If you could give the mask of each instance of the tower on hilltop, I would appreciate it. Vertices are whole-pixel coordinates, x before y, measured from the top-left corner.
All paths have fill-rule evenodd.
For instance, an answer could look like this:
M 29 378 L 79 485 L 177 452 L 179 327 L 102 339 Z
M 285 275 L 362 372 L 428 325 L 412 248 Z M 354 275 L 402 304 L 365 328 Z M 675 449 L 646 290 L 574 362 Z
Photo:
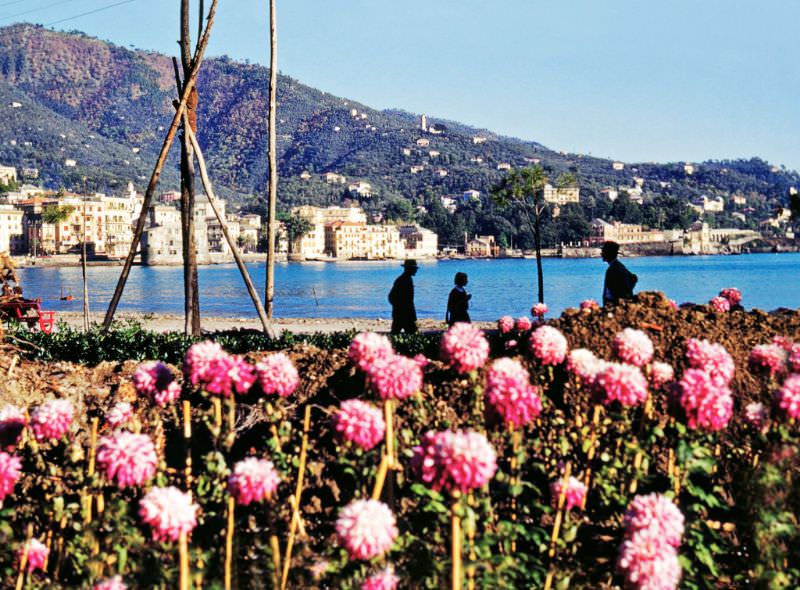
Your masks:
M 420 128 L 423 132 L 427 132 L 428 131 L 427 118 L 425 114 L 422 114 L 420 118 Z

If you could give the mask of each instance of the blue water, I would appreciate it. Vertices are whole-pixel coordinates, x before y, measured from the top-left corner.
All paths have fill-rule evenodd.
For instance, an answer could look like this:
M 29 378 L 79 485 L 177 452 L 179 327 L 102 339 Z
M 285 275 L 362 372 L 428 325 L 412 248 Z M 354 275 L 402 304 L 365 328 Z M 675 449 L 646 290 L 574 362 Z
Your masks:
M 724 287 L 738 287 L 743 293 L 744 307 L 771 310 L 779 307 L 800 308 L 800 254 L 753 254 L 734 256 L 625 258 L 624 263 L 640 277 L 636 291 L 660 290 L 678 302 L 706 302 Z M 394 279 L 401 271 L 399 262 L 285 263 L 276 266 L 275 317 L 351 317 L 384 318 L 391 316 L 386 296 Z M 469 275 L 468 291 L 473 294 L 470 311 L 474 320 L 494 320 L 503 314 L 525 315 L 536 298 L 536 260 L 502 259 L 496 260 L 424 261 L 415 279 L 417 311 L 421 318 L 443 318 L 454 274 L 461 270 Z M 599 259 L 544 259 L 545 300 L 553 316 L 587 298 L 601 299 L 601 288 L 606 265 Z M 183 314 L 182 268 L 178 267 L 133 267 L 119 307 L 121 311 Z M 200 267 L 201 314 L 208 316 L 256 317 L 237 267 L 231 264 Z M 26 295 L 42 297 L 44 309 L 81 311 L 81 269 L 76 267 L 58 268 L 33 267 L 19 270 Z M 119 276 L 120 267 L 89 267 L 88 275 L 92 311 L 105 311 Z M 258 290 L 263 294 L 264 266 L 253 264 L 249 269 Z M 66 290 L 71 286 L 75 301 L 59 301 L 61 286 Z

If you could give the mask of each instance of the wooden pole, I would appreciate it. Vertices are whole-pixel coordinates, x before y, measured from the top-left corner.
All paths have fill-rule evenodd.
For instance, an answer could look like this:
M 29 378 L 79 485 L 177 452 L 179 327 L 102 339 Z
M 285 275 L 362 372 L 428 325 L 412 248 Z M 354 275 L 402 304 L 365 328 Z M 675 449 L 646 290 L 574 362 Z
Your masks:
M 180 570 L 179 585 L 179 590 L 189 590 L 190 578 L 189 564 L 188 543 L 187 534 L 184 532 L 180 534 L 179 541 L 179 566 Z
M 290 529 L 286 547 L 280 586 L 281 590 L 285 590 L 287 584 L 291 561 L 294 539 L 300 518 L 300 499 L 301 499 L 306 462 L 308 443 L 308 435 L 310 428 L 310 420 L 311 406 L 306 404 L 304 419 L 303 434 L 298 471 L 298 477 L 294 497 L 292 517 L 290 525 Z
M 189 400 L 183 400 L 182 404 L 183 414 L 183 433 L 185 452 L 185 464 L 184 473 L 186 489 L 190 496 L 192 495 L 192 456 L 191 441 L 192 435 L 191 408 Z
M 451 590 L 462 590 L 461 556 L 462 547 L 461 534 L 461 520 L 457 513 L 458 499 L 455 499 L 451 511 Z
M 277 170 L 276 137 L 277 85 L 277 43 L 276 20 L 276 0 L 270 0 L 269 5 L 270 35 L 270 69 L 268 125 L 268 151 L 269 167 L 267 217 L 267 229 L 268 233 L 265 298 L 267 318 L 272 318 L 273 314 L 276 225 L 277 186 L 278 174 Z
M 224 577 L 224 584 L 225 590 L 231 590 L 232 568 L 234 525 L 235 502 L 233 497 L 229 495 L 227 502 L 227 526 L 225 548 Z
M 82 269 L 83 303 L 83 325 L 85 333 L 89 331 L 89 298 L 87 274 L 86 229 L 86 186 L 84 181 L 84 195 L 82 195 L 83 206 L 82 219 L 82 238 L 81 242 L 82 248 L 81 265 Z
M 216 205 L 216 198 L 201 148 L 194 133 L 190 129 L 188 134 L 196 157 L 204 189 L 210 205 L 221 226 L 223 234 L 230 248 L 236 263 L 261 322 L 265 334 L 270 338 L 274 339 L 277 335 L 270 319 L 269 319 L 235 242 L 230 236 L 225 219 L 223 219 Z
M 198 47 L 189 73 L 184 82 L 180 100 L 171 124 L 166 135 L 158 158 L 145 193 L 141 212 L 136 224 L 130 249 L 104 319 L 104 330 L 109 329 L 126 284 L 137 251 L 147 218 L 150 205 L 170 148 L 173 142 L 199 71 L 203 56 L 210 39 L 210 34 L 214 21 L 218 0 L 212 0 L 205 30 L 203 35 L 198 43 Z

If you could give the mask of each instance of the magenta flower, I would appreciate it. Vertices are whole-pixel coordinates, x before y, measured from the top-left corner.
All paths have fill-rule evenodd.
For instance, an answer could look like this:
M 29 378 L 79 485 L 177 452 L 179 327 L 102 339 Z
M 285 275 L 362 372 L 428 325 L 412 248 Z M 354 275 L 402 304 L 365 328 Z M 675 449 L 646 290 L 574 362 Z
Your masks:
M 177 541 L 182 533 L 190 534 L 197 524 L 197 516 L 198 506 L 192 503 L 192 497 L 187 493 L 181 491 L 175 487 L 171 486 L 167 488 L 152 488 L 139 502 L 139 515 L 144 523 L 150 526 L 152 536 L 154 541 Z
M 497 320 L 498 330 L 503 334 L 507 334 L 511 332 L 514 328 L 515 323 L 513 317 L 506 315 Z
M 787 366 L 788 356 L 787 351 L 776 344 L 764 344 L 753 347 L 749 356 L 749 364 L 755 370 L 765 371 L 772 377 L 785 374 L 787 370 Z
M 574 507 L 580 508 L 583 504 L 584 499 L 587 491 L 585 484 L 575 477 L 571 476 L 568 481 L 564 492 L 565 496 L 565 510 L 569 511 Z M 564 487 L 564 478 L 560 477 L 551 483 L 550 487 L 554 508 L 556 505 Z
M 658 361 L 654 361 L 651 366 L 651 372 L 650 377 L 651 385 L 656 388 L 660 387 L 674 380 L 674 370 L 672 366 L 666 363 Z
M 778 346 L 782 349 L 788 353 L 791 352 L 793 345 L 793 341 L 787 337 L 782 335 L 775 335 L 772 340 L 772 344 Z
M 70 427 L 73 419 L 74 409 L 72 404 L 69 400 L 63 399 L 57 399 L 46 402 L 34 410 L 31 416 L 31 423 L 35 438 L 40 442 L 47 440 L 55 440 L 59 439 L 66 434 Z
M 489 345 L 481 330 L 472 324 L 468 323 L 456 323 L 446 332 L 442 336 L 440 344 L 442 359 L 459 373 L 463 374 L 475 371 L 486 363 L 489 353 Z
M 449 431 L 437 432 L 428 431 L 424 436 L 419 446 L 414 447 L 414 455 L 412 459 L 412 468 L 420 479 L 436 491 L 444 489 L 452 493 L 457 491 L 464 493 L 484 486 L 491 480 L 497 468 L 495 451 L 483 434 L 467 431 L 453 432 Z
M 360 369 L 365 372 L 376 362 L 380 360 L 384 360 L 394 355 L 394 351 L 390 341 L 386 336 L 368 332 L 362 332 L 355 336 L 351 343 L 348 351 L 348 355 L 351 361 Z
M 542 403 L 535 386 L 531 385 L 528 372 L 518 361 L 505 357 L 495 360 L 487 373 L 486 402 L 503 420 L 505 424 L 519 427 L 537 418 L 542 409 Z
M 789 358 L 788 360 L 789 366 L 792 372 L 800 372 L 800 343 L 792 344 L 792 347 L 789 353 Z
M 506 350 L 510 350 L 514 348 L 518 345 L 518 341 L 513 339 L 506 341 L 505 346 L 504 346 Z
M 746 422 L 758 430 L 761 430 L 766 424 L 768 416 L 767 408 L 762 403 L 754 402 L 750 402 L 745 408 L 744 414 Z M 800 410 L 800 405 L 798 407 Z
M 121 431 L 101 438 L 98 445 L 97 460 L 100 469 L 105 471 L 106 478 L 110 481 L 115 483 L 121 488 L 142 485 L 151 479 L 155 474 L 158 462 L 158 458 L 155 447 L 150 437 L 145 434 L 137 434 Z
M 515 322 L 515 330 L 519 333 L 523 333 L 529 331 L 532 327 L 532 323 L 530 319 L 526 317 L 518 317 Z
M 564 362 L 568 348 L 567 340 L 559 330 L 551 326 L 544 325 L 538 328 L 532 333 L 529 342 L 531 350 L 536 358 L 544 365 L 558 365 Z
M 160 361 L 149 361 L 139 365 L 134 373 L 133 382 L 138 393 L 152 398 L 159 407 L 163 407 L 167 404 L 179 398 L 181 393 L 181 388 L 175 380 L 175 376 L 166 364 Z
M 680 389 L 680 403 L 686 414 L 689 427 L 693 429 L 702 429 L 714 431 L 718 431 L 726 427 L 732 415 L 733 409 L 733 399 L 729 388 L 725 385 L 718 385 L 710 374 L 700 369 L 687 369 L 679 383 Z
M 177 541 L 182 533 L 189 535 L 197 523 L 196 517 L 199 509 L 197 505 L 193 503 L 190 495 L 181 491 L 175 487 L 171 486 L 166 488 L 156 487 L 150 490 L 140 501 L 139 514 L 145 524 L 150 525 L 153 541 Z
M 228 370 L 228 376 L 233 390 L 236 394 L 243 395 L 247 393 L 256 381 L 258 377 L 256 367 L 249 363 L 241 355 L 230 355 L 230 364 Z
M 405 399 L 422 389 L 423 378 L 421 369 L 415 360 L 401 355 L 393 355 L 387 359 L 378 361 L 368 369 L 367 378 L 368 383 L 372 386 L 380 398 L 384 400 L 392 399 L 399 400 Z
M 340 408 L 334 415 L 333 420 L 334 428 L 341 438 L 357 445 L 365 450 L 370 450 L 383 440 L 386 427 L 382 412 L 378 409 L 362 401 L 355 399 L 343 401 Z
M 228 490 L 235 499 L 236 503 L 242 505 L 248 505 L 253 502 L 259 502 L 263 500 L 268 500 L 272 497 L 280 482 L 280 477 L 271 461 L 253 457 L 249 457 L 236 463 L 232 473 L 228 479 Z
M 430 360 L 422 353 L 419 353 L 413 357 L 413 359 L 420 369 L 423 369 L 430 364 Z
M 211 394 L 229 397 L 233 395 L 234 389 L 239 390 L 252 378 L 252 373 L 242 366 L 241 361 L 225 352 L 219 344 L 209 341 L 194 344 L 188 349 L 184 359 L 184 373 L 187 380 L 193 385 L 201 388 Z
M 571 350 L 567 358 L 567 371 L 579 379 L 584 386 L 592 386 L 595 382 L 597 375 L 606 369 L 607 362 L 598 358 L 589 349 L 580 348 Z
M 20 477 L 21 463 L 20 459 L 3 451 L 0 451 L 0 505 L 7 496 L 13 493 L 16 484 Z
M 13 447 L 16 443 L 28 422 L 28 418 L 23 410 L 13 405 L 5 405 L 0 411 L 0 448 L 7 447 Z
M 534 317 L 538 317 L 540 320 L 544 318 L 545 315 L 548 311 L 548 306 L 544 303 L 537 303 L 532 306 L 531 311 L 531 315 Z
M 625 576 L 626 588 L 633 590 L 676 590 L 681 579 L 681 568 L 676 549 L 663 541 L 646 533 L 635 533 L 624 541 L 620 549 L 616 568 Z
M 789 418 L 794 419 L 800 418 L 800 374 L 792 374 L 785 379 L 783 384 L 777 393 L 777 400 L 780 409 L 784 411 Z
M 600 309 L 598 302 L 593 299 L 587 299 L 580 302 L 580 307 L 581 311 L 585 312 L 589 312 Z
M 615 353 L 622 362 L 630 364 L 639 367 L 646 365 L 652 360 L 654 349 L 652 342 L 647 334 L 643 331 L 630 328 L 626 328 L 615 336 L 613 343 L 613 348 Z
M 123 425 L 133 417 L 133 408 L 131 404 L 127 402 L 118 402 L 106 413 L 105 418 L 106 423 L 112 428 L 117 428 Z
M 27 571 L 30 573 L 36 570 L 43 570 L 49 554 L 49 550 L 45 544 L 34 538 L 30 538 L 27 543 L 18 549 L 17 558 L 21 563 L 23 555 L 27 554 Z
M 127 590 L 127 585 L 123 581 L 121 576 L 118 575 L 111 578 L 106 579 L 94 585 L 92 590 Z
M 732 306 L 739 304 L 742 298 L 742 295 L 739 289 L 735 288 L 725 288 L 720 291 L 719 296 L 726 299 L 730 304 Z
M 398 577 L 394 574 L 393 570 L 389 567 L 384 569 L 377 573 L 365 579 L 360 588 L 360 590 L 396 590 L 399 581 Z
M 256 370 L 259 382 L 264 393 L 268 395 L 276 394 L 280 397 L 287 397 L 295 391 L 300 382 L 297 370 L 287 355 L 281 352 L 268 356 L 256 365 Z
M 639 368 L 631 365 L 616 363 L 608 363 L 606 367 L 596 378 L 596 384 L 603 396 L 603 403 L 607 404 L 616 401 L 625 406 L 634 406 L 644 402 L 648 396 L 648 390 L 647 381 Z
M 395 517 L 386 504 L 375 500 L 355 500 L 341 511 L 336 523 L 337 538 L 347 551 L 351 559 L 368 560 L 382 555 L 390 550 L 398 534 Z
M 731 356 L 721 344 L 711 343 L 707 340 L 702 340 L 691 338 L 686 341 L 686 358 L 691 368 L 700 369 L 708 373 L 716 384 L 725 386 L 729 385 L 734 375 L 735 365 Z
M 711 299 L 709 303 L 713 310 L 719 313 L 729 312 L 731 307 L 729 300 L 723 297 L 718 296 Z
M 624 519 L 624 524 L 627 536 L 643 531 L 651 533 L 655 537 L 676 548 L 680 546 L 684 528 L 684 517 L 679 508 L 666 496 L 656 493 L 645 495 L 637 495 L 629 504 Z

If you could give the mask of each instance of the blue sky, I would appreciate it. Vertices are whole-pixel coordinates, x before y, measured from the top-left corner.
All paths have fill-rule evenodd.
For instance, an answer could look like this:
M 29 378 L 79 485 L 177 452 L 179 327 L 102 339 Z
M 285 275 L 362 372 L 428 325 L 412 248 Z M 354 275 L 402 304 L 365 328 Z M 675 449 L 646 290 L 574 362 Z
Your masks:
M 689 161 L 756 156 L 800 170 L 800 42 L 797 25 L 800 20 L 800 2 L 793 0 L 637 0 L 407 0 L 399 3 L 380 0 L 278 0 L 279 69 L 305 84 L 379 108 L 393 107 L 459 121 L 505 134 L 541 142 L 550 148 L 630 161 Z M 109 10 L 55 24 L 54 28 L 76 29 L 116 43 L 176 54 L 178 0 L 134 0 Z M 218 19 L 209 53 L 267 63 L 267 0 L 220 0 Z M 115 0 L 0 0 L 0 26 L 21 20 L 46 24 L 119 2 Z

